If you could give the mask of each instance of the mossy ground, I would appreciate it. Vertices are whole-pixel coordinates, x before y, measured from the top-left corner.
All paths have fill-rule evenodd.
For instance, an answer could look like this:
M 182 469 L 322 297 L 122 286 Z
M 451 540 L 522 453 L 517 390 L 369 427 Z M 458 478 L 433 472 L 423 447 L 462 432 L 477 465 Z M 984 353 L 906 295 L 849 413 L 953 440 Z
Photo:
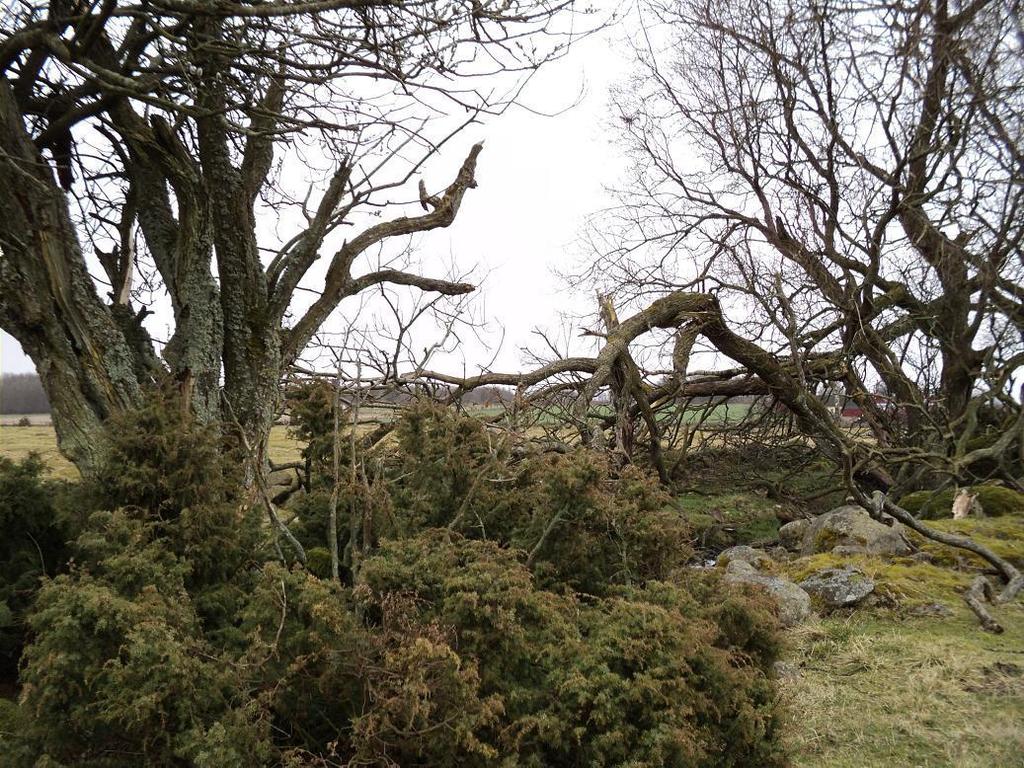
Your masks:
M 878 606 L 834 614 L 790 631 L 789 663 L 799 668 L 799 675 L 783 679 L 782 690 L 790 712 L 788 739 L 795 767 L 864 768 L 898 766 L 976 768 L 1024 766 L 1024 600 L 992 609 L 1006 631 L 999 636 L 984 632 L 961 598 L 981 562 L 915 536 L 916 543 L 934 558 L 930 564 L 908 558 L 838 557 L 829 552 L 778 564 L 776 569 L 796 582 L 823 568 L 852 564 L 875 581 Z M 1024 521 L 1016 518 L 932 522 L 935 527 L 971 536 L 1010 558 L 1024 556 Z M 945 607 L 945 615 L 934 615 L 937 605 Z
M 907 558 L 841 557 L 826 553 L 775 564 L 773 570 L 797 582 L 824 568 L 853 565 L 875 580 L 880 606 L 836 613 L 791 630 L 785 661 L 799 674 L 782 678 L 779 687 L 789 715 L 785 738 L 796 768 L 891 768 L 898 765 L 919 768 L 1024 768 L 1024 601 L 993 609 L 1006 631 L 1001 636 L 983 632 L 961 598 L 976 572 L 973 557 L 962 558 L 943 545 L 922 545 L 936 562 L 924 563 Z M 1017 518 L 938 522 L 936 528 L 974 536 L 1010 559 L 1024 557 L 1024 520 Z M 704 498 L 704 504 L 750 511 L 758 506 L 731 495 Z M 951 615 L 919 615 L 941 604 Z M 701 514 L 696 500 L 683 504 L 692 516 Z
M 960 604 L 962 591 L 968 587 L 973 577 L 972 573 L 915 561 L 908 558 L 885 559 L 872 556 L 837 556 L 830 553 L 824 553 L 796 559 L 790 563 L 777 565 L 777 571 L 797 583 L 823 569 L 850 566 L 860 571 L 873 580 L 876 585 L 875 594 L 884 606 L 904 611 L 913 610 L 925 605 L 940 604 L 951 608 Z
M 746 491 L 725 494 L 712 494 L 684 493 L 674 496 L 677 506 L 694 529 L 698 546 L 719 549 L 738 544 L 756 544 L 776 539 L 780 523 L 776 513 L 780 505 L 762 494 Z
M 999 518 L 967 518 L 960 520 L 947 519 L 927 521 L 928 526 L 947 533 L 968 536 L 978 543 L 986 546 L 999 556 L 1006 559 L 1020 568 L 1024 568 L 1024 516 L 1011 515 Z M 975 555 L 959 550 L 954 550 L 941 544 L 926 540 L 914 533 L 911 538 L 925 551 L 932 555 L 937 563 L 981 566 L 984 562 Z
M 926 491 L 917 491 L 903 496 L 899 501 L 900 505 L 920 519 L 927 520 L 938 520 L 950 518 L 952 505 L 957 492 L 953 487 L 938 492 Z M 1009 488 L 993 485 L 978 485 L 971 488 L 986 517 L 1000 517 L 1008 515 L 1024 516 L 1024 495 Z

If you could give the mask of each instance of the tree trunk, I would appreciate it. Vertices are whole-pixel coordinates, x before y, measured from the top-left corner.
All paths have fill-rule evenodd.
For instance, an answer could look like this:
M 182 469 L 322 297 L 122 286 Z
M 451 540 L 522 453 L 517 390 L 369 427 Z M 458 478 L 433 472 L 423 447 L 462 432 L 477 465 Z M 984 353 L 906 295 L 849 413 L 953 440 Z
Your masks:
M 113 413 L 138 403 L 140 392 L 139 371 L 146 368 L 140 349 L 132 344 L 94 290 L 69 213 L 66 199 L 47 164 L 26 133 L 8 80 L 0 77 L 0 188 L 7 190 L 0 200 L 0 322 L 19 342 L 35 364 L 51 404 L 60 449 L 86 474 L 102 459 L 105 450 L 99 426 Z

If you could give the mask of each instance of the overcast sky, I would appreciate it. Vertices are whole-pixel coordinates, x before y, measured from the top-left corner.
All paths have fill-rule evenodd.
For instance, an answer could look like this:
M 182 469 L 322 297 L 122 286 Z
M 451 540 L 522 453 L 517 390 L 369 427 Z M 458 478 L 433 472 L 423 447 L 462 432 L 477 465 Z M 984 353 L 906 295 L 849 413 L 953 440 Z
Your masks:
M 559 312 L 589 308 L 580 291 L 571 291 L 553 273 L 570 268 L 582 255 L 575 243 L 587 216 L 611 204 L 604 187 L 615 183 L 622 173 L 622 159 L 613 144 L 607 113 L 609 87 L 626 76 L 630 65 L 621 26 L 580 41 L 566 57 L 540 70 L 525 93 L 524 103 L 538 112 L 560 114 L 545 117 L 517 107 L 478 126 L 470 126 L 427 170 L 429 187 L 446 186 L 471 144 L 482 139 L 486 143 L 477 167 L 478 188 L 468 193 L 455 223 L 448 229 L 429 233 L 416 242 L 428 274 L 453 260 L 462 267 L 474 265 L 486 276 L 477 300 L 490 324 L 489 344 L 503 338 L 500 352 L 492 367 L 498 370 L 522 369 L 520 347 L 537 345 L 530 332 L 537 327 L 552 329 L 559 325 Z M 434 362 L 437 367 L 470 369 L 492 358 L 486 347 L 473 339 L 458 353 Z M 33 371 L 32 362 L 5 332 L 0 343 L 0 373 Z M 150 329 L 158 338 L 160 329 Z

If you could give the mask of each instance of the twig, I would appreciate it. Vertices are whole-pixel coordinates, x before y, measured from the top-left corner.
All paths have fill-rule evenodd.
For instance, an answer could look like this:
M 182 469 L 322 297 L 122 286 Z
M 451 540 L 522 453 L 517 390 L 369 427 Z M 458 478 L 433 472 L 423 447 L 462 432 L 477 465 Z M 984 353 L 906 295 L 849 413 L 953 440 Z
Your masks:
M 531 567 L 535 559 L 539 553 L 543 545 L 555 526 L 560 520 L 565 510 L 564 506 L 553 517 L 543 532 L 541 536 L 529 554 L 526 562 L 527 568 Z
M 264 501 L 273 529 L 281 532 L 295 551 L 300 562 L 305 565 L 307 561 L 305 550 L 286 525 L 280 520 L 268 489 L 262 466 L 247 437 L 244 429 L 238 420 L 229 399 L 222 393 L 223 398 L 233 422 L 237 429 L 253 471 L 257 488 Z M 283 562 L 283 555 L 275 535 L 275 546 Z

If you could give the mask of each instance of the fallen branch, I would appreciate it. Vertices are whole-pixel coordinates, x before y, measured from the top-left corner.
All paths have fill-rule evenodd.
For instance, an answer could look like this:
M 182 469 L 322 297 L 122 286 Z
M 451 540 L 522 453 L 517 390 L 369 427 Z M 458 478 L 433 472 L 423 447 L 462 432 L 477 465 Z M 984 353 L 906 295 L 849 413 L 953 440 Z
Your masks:
M 964 595 L 965 602 L 978 618 L 983 629 L 998 635 L 1004 631 L 1003 627 L 994 619 L 985 606 L 985 600 L 993 601 L 992 586 L 984 576 L 978 575 L 974 580 L 971 586 Z
M 295 551 L 300 562 L 305 565 L 307 561 L 305 550 L 289 529 L 281 520 L 278 515 L 267 484 L 261 461 L 252 447 L 247 437 L 244 429 L 236 417 L 228 397 L 222 396 L 237 430 L 253 471 L 256 486 L 267 509 L 272 528 L 281 532 Z M 274 542 L 281 559 L 284 560 L 276 535 Z
M 1010 563 L 996 554 L 989 548 L 966 537 L 950 534 L 930 528 L 919 521 L 909 512 L 893 502 L 880 491 L 876 491 L 872 496 L 871 505 L 876 517 L 883 511 L 913 530 L 931 540 L 976 554 L 994 567 L 1006 583 L 1003 593 L 996 598 L 996 602 L 1008 602 L 1020 589 L 1024 580 L 1020 572 Z M 1012 593 L 1007 596 L 1003 595 L 1012 588 Z
M 913 530 L 934 541 L 971 552 L 981 557 L 994 567 L 1005 583 L 1001 592 L 996 595 L 990 582 L 982 575 L 978 575 L 964 595 L 965 602 L 978 618 L 984 630 L 1000 634 L 1004 629 L 991 615 L 985 606 L 985 600 L 997 606 L 1012 601 L 1024 586 L 1024 576 L 1010 563 L 997 555 L 990 549 L 968 538 L 935 530 L 921 523 L 906 510 L 891 501 L 879 491 L 872 495 L 870 507 L 874 516 L 879 517 L 883 511 Z

